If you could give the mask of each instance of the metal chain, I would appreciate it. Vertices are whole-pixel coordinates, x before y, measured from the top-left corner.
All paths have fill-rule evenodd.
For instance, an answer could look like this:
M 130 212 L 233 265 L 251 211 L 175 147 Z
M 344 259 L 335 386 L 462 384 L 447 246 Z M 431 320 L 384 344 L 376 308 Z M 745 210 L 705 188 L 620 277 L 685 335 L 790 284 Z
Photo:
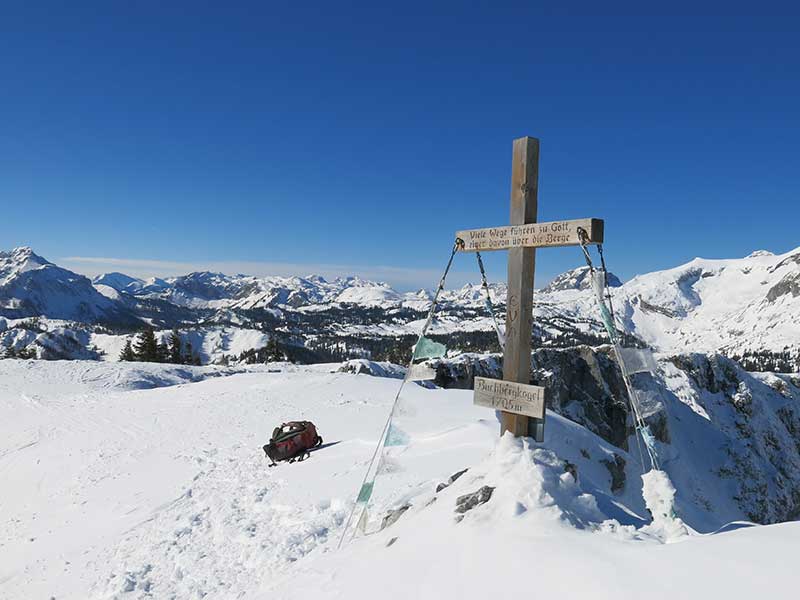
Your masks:
M 491 316 L 501 352 L 503 352 L 505 348 L 505 338 L 496 319 L 494 308 L 491 298 L 485 270 L 480 252 L 476 252 L 476 256 L 482 280 L 482 284 L 486 297 L 486 306 L 487 310 Z
M 578 235 L 579 243 L 583 252 L 585 259 L 590 271 L 590 274 L 594 272 L 594 268 L 592 260 L 587 247 L 588 241 L 589 240 L 587 231 L 581 227 L 578 227 L 577 230 Z
M 420 337 L 424 336 L 432 321 L 439 297 L 444 288 L 446 278 L 452 265 L 454 257 L 457 251 L 464 246 L 464 242 L 460 238 L 456 238 L 448 261 L 432 301 L 427 318 L 422 330 Z
M 627 389 L 633 416 L 634 426 L 638 435 L 635 436 L 642 466 L 644 469 L 644 455 L 640 438 L 644 439 L 645 432 L 650 430 L 639 411 L 636 398 L 636 391 L 630 378 L 626 371 L 622 358 L 619 333 L 611 304 L 611 296 L 608 283 L 608 273 L 605 262 L 602 245 L 598 243 L 598 251 L 600 256 L 603 275 L 603 285 L 602 296 L 608 300 L 608 310 L 611 320 L 607 327 L 610 340 L 620 368 L 623 380 Z M 578 232 L 579 242 L 590 271 L 591 277 L 595 271 L 588 248 L 588 234 L 584 229 L 579 227 Z M 646 440 L 644 444 L 652 469 L 659 469 L 658 458 L 654 450 Z
M 608 271 L 606 267 L 604 256 L 603 248 L 602 244 L 598 244 L 597 246 L 601 262 L 601 266 L 604 274 L 604 282 L 605 296 L 608 301 L 609 311 L 615 323 L 616 323 L 616 318 L 615 320 L 612 298 L 610 291 L 610 287 L 608 281 Z

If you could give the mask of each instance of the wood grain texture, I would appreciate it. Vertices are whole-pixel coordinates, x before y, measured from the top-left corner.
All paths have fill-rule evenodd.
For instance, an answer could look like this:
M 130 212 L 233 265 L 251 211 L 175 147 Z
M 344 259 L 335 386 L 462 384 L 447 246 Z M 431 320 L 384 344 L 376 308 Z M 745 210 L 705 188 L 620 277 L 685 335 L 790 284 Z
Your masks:
M 508 250 L 508 285 L 506 327 L 506 340 L 503 363 L 503 380 L 526 384 L 530 383 L 532 318 L 535 263 L 535 247 L 513 247 Z M 524 137 L 514 140 L 513 147 L 510 215 L 510 225 L 523 225 L 536 222 L 538 207 L 538 181 L 539 139 Z M 501 434 L 508 430 L 516 437 L 529 436 L 529 416 L 501 412 Z

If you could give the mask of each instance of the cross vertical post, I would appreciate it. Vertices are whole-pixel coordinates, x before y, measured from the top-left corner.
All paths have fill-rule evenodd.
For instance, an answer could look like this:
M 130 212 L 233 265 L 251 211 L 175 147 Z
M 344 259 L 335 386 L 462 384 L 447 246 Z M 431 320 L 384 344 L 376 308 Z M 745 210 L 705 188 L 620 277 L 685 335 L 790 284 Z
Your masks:
M 513 247 L 508 250 L 508 282 L 506 324 L 506 342 L 503 359 L 503 380 L 511 382 L 525 384 L 530 384 L 533 298 L 535 263 L 535 247 Z M 512 226 L 537 222 L 539 140 L 531 137 L 522 137 L 513 141 L 513 149 L 510 212 L 510 222 Z M 509 430 L 515 437 L 530 436 L 542 442 L 544 421 L 519 414 L 501 412 L 501 434 Z
M 543 443 L 547 392 L 545 387 L 530 384 L 532 351 L 533 301 L 536 247 L 584 246 L 588 244 L 602 244 L 604 239 L 604 223 L 603 219 L 589 218 L 543 222 L 537 222 L 539 139 L 524 136 L 513 141 L 512 177 L 510 209 L 510 225 L 505 226 L 456 231 L 455 251 L 473 252 L 508 250 L 508 284 L 506 308 L 506 331 L 503 354 L 503 381 L 475 377 L 473 404 L 501 411 L 501 435 L 508 431 L 516 437 L 531 437 Z

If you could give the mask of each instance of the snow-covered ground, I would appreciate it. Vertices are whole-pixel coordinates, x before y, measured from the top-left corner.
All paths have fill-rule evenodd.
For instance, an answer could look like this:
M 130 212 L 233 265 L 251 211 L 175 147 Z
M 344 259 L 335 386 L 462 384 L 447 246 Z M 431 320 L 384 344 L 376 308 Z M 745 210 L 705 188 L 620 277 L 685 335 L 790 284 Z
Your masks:
M 243 370 L 114 363 L 0 361 L 0 598 L 222 598 L 479 598 L 545 594 L 571 598 L 795 598 L 800 580 L 793 566 L 800 533 L 798 522 L 762 527 L 730 526 L 713 535 L 690 535 L 663 545 L 663 532 L 648 525 L 634 458 L 571 421 L 549 412 L 545 445 L 532 448 L 524 441 L 497 437 L 497 421 L 491 412 L 472 405 L 471 392 L 406 386 L 401 422 L 411 442 L 398 450 L 377 483 L 369 530 L 377 529 L 387 509 L 410 503 L 411 508 L 388 528 L 335 549 L 399 382 L 393 379 L 334 372 L 340 365 L 270 365 Z M 269 469 L 261 449 L 274 425 L 289 419 L 312 419 L 327 444 L 302 463 Z M 459 516 L 454 511 L 458 498 L 485 486 L 494 487 L 491 500 Z M 626 457 L 629 486 L 613 493 L 610 471 L 601 463 L 617 455 Z M 470 469 L 446 489 L 435 493 L 436 485 L 463 468 Z

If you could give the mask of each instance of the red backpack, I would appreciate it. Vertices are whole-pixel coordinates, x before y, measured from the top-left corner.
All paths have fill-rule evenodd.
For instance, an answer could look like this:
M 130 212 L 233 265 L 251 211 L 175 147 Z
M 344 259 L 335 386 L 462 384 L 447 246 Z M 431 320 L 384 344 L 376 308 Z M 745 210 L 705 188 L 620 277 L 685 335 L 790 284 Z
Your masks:
M 323 441 L 317 432 L 315 425 L 308 421 L 292 421 L 275 428 L 269 443 L 262 447 L 265 453 L 272 461 L 270 467 L 275 466 L 278 461 L 286 461 L 290 462 L 301 461 L 308 457 L 310 449 L 321 445 Z

